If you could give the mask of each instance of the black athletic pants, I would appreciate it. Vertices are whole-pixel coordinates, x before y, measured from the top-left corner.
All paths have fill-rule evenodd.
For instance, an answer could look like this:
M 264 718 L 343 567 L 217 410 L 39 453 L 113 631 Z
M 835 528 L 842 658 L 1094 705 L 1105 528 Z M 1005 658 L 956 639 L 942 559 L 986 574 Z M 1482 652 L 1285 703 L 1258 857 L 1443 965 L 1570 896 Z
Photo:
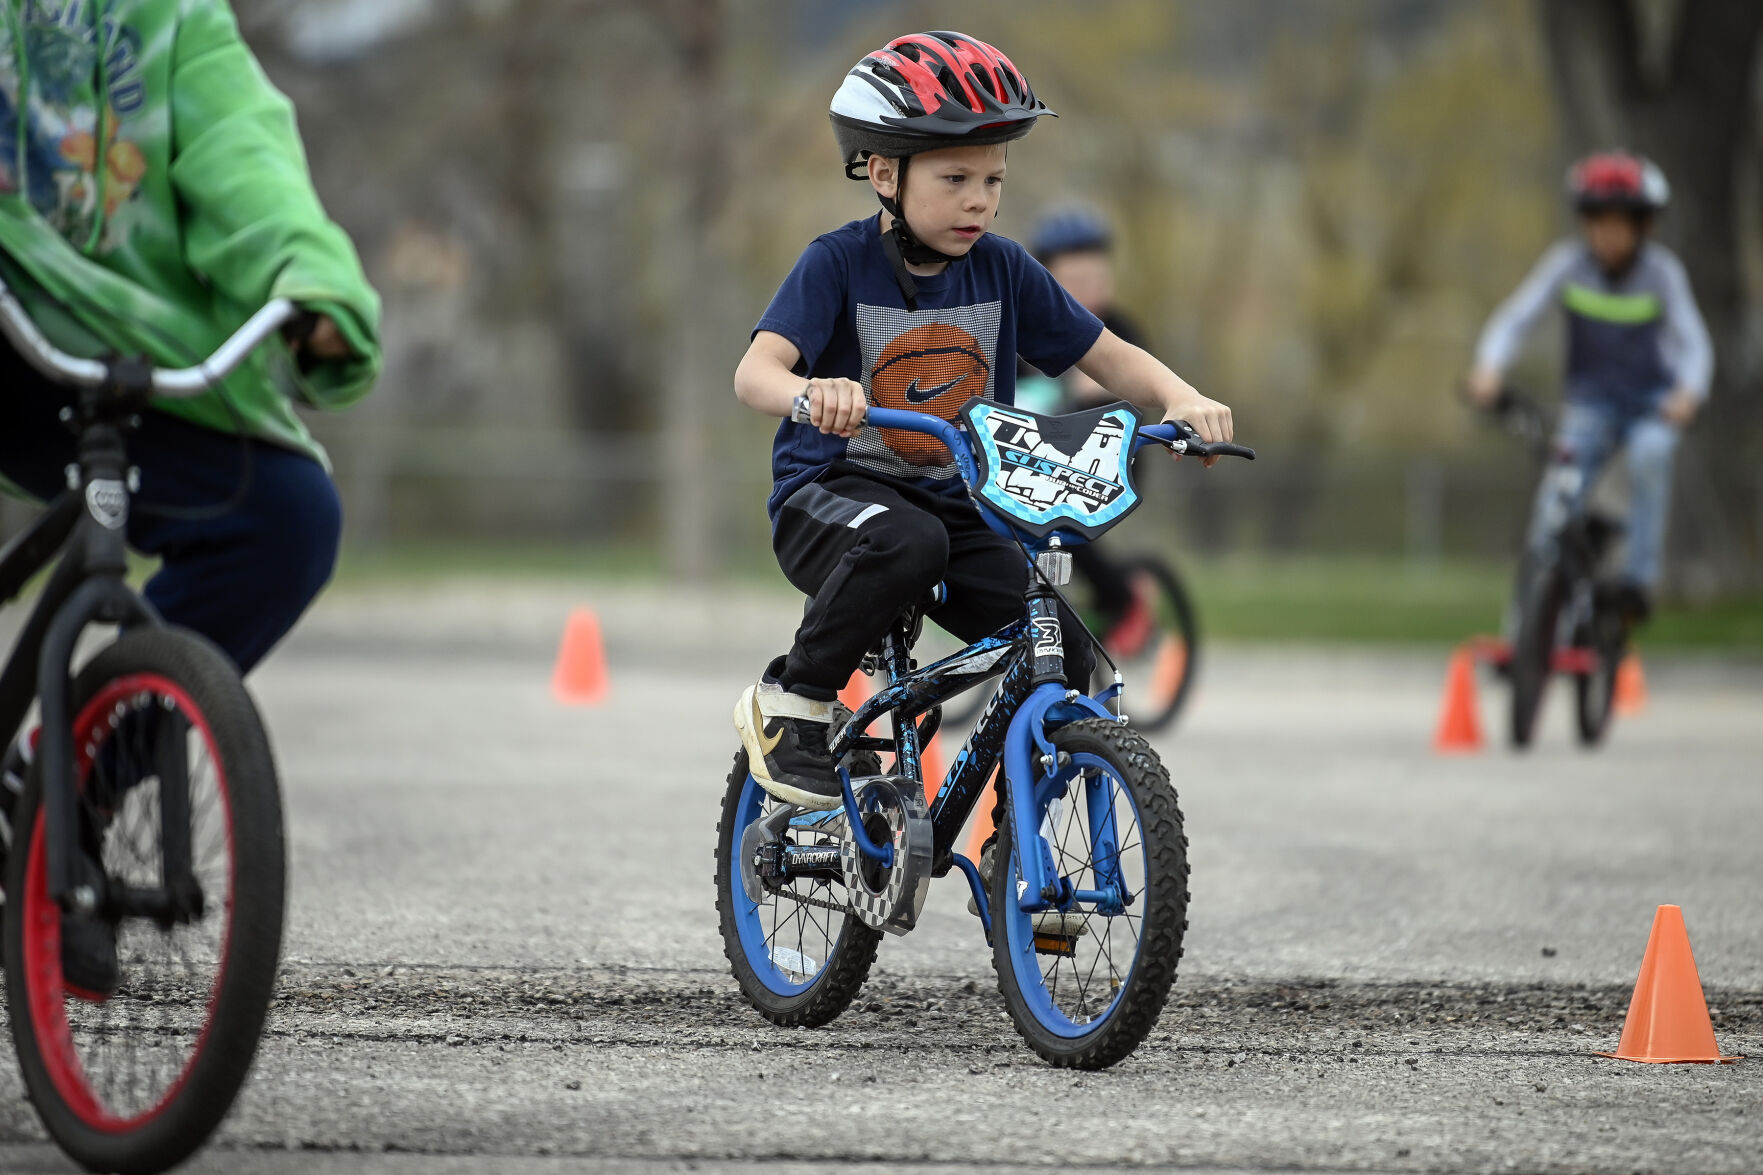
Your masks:
M 781 569 L 793 585 L 810 597 L 793 645 L 777 677 L 786 688 L 807 696 L 830 700 L 906 607 L 918 602 L 940 581 L 947 586 L 947 600 L 927 616 L 957 638 L 971 643 L 1023 616 L 1028 572 L 1021 550 L 1010 540 L 990 530 L 968 498 L 932 492 L 840 462 L 822 478 L 797 490 L 782 506 L 774 525 L 773 544 Z M 1080 622 L 1062 607 L 1067 679 L 1088 692 L 1094 653 Z

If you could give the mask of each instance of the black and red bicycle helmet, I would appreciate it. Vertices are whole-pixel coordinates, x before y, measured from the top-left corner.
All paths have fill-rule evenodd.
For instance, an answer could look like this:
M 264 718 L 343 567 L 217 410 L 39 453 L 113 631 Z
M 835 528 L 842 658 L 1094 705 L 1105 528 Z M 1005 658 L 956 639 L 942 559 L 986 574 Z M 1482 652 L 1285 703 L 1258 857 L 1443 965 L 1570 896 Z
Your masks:
M 941 147 L 1003 143 L 1025 136 L 1040 116 L 1054 114 L 1035 95 L 1026 78 L 1004 54 L 987 43 L 958 32 L 936 31 L 901 36 L 866 56 L 851 69 L 831 100 L 830 113 L 848 178 L 862 179 L 868 155 L 900 158 Z
M 1024 137 L 1041 116 L 1055 114 L 1037 98 L 1024 75 L 995 47 L 959 32 L 937 31 L 900 36 L 862 59 L 851 69 L 834 95 L 829 110 L 848 179 L 865 179 L 867 159 L 873 155 L 900 160 L 896 179 L 903 188 L 910 158 L 921 152 L 956 146 L 1001 144 Z M 917 310 L 916 286 L 906 264 L 955 263 L 962 258 L 945 254 L 918 240 L 907 224 L 898 197 L 878 194 L 879 201 L 893 219 L 892 229 L 883 235 L 883 245 L 909 310 Z
M 1669 201 L 1669 186 L 1662 171 L 1654 164 L 1642 156 L 1621 152 L 1591 154 L 1569 168 L 1567 179 L 1568 193 L 1576 209 L 1582 213 L 1616 210 L 1640 214 L 1653 214 L 1664 210 Z

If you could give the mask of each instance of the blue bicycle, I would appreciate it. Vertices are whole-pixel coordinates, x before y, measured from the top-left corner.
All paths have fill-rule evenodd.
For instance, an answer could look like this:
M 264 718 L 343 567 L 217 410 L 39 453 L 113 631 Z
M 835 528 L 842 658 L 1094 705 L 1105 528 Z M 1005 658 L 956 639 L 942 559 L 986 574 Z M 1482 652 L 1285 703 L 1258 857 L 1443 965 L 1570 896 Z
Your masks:
M 1156 443 L 1180 454 L 1254 456 L 1245 446 L 1205 442 L 1184 422 L 1149 426 L 1124 402 L 1054 417 L 975 398 L 954 422 L 926 414 L 871 408 L 867 424 L 928 434 L 948 446 L 986 523 L 1021 546 L 1031 571 L 1021 620 L 923 669 L 910 656 L 931 598 L 898 618 L 866 665 L 885 672 L 886 685 L 835 731 L 829 743 L 846 787 L 842 809 L 812 812 L 777 801 L 752 780 L 743 749 L 735 758 L 719 822 L 715 880 L 725 952 L 746 999 L 766 1018 L 785 1027 L 825 1025 L 846 1009 L 866 979 L 883 933 L 904 934 L 915 926 L 932 879 L 959 867 L 970 887 L 1010 1017 L 1030 1047 L 1054 1066 L 1101 1069 L 1127 1057 L 1150 1031 L 1163 1007 L 1181 955 L 1188 899 L 1187 845 L 1176 793 L 1155 751 L 1122 714 L 1121 678 L 1092 698 L 1066 684 L 1057 588 L 1070 579 L 1070 546 L 1093 540 L 1121 521 L 1140 502 L 1130 476 L 1132 455 Z M 1003 678 L 928 804 L 918 754 L 940 724 L 943 701 L 1001 674 Z M 1002 761 L 997 834 L 977 863 L 954 851 L 957 839 Z M 893 771 L 882 774 L 879 752 L 894 754 Z M 870 733 L 886 714 L 892 735 Z

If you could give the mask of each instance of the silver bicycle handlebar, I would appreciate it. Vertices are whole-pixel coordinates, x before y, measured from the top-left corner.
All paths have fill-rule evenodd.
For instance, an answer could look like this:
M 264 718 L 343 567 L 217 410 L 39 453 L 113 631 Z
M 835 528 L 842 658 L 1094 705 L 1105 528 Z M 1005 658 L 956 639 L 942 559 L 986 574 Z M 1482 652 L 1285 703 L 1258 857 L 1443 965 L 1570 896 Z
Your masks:
M 261 308 L 201 364 L 181 369 L 153 368 L 150 378 L 154 394 L 170 398 L 192 398 L 210 389 L 234 371 L 253 350 L 300 313 L 294 302 L 278 297 Z M 8 286 L 0 278 L 0 330 L 22 357 L 51 381 L 80 388 L 98 387 L 109 378 L 110 366 L 105 361 L 73 357 L 55 347 L 36 326 Z

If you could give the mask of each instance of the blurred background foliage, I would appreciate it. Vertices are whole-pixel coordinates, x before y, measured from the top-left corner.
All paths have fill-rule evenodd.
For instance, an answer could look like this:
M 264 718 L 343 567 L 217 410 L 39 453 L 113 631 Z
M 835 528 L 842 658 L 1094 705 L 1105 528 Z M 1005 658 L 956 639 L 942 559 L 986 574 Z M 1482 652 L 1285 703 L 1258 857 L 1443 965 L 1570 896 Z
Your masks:
M 440 538 L 575 545 L 695 578 L 771 567 L 763 508 L 771 423 L 738 408 L 729 376 L 769 295 L 811 237 L 876 209 L 868 187 L 843 180 L 824 109 L 849 64 L 891 35 L 923 27 L 957 27 L 1002 45 L 1059 114 L 1015 146 L 998 232 L 1025 235 L 1039 208 L 1076 198 L 1103 208 L 1118 225 L 1121 303 L 1146 324 L 1154 350 L 1197 386 L 1234 406 L 1240 435 L 1263 453 L 1253 467 L 1153 470 L 1152 504 L 1120 541 L 1250 559 L 1350 552 L 1420 570 L 1510 555 L 1535 477 L 1530 465 L 1454 396 L 1479 324 L 1554 237 L 1572 228 L 1559 187 L 1565 160 L 1586 146 L 1550 0 L 958 0 L 235 0 L 244 27 L 273 78 L 295 98 L 320 187 L 386 296 L 387 370 L 382 390 L 358 411 L 317 423 L 336 460 L 359 552 Z M 1701 598 L 1756 591 L 1763 531 L 1763 438 L 1752 410 L 1728 420 L 1722 478 L 1680 476 L 1676 593 Z M 1744 224 L 1723 233 L 1739 283 L 1718 396 L 1755 401 L 1758 300 L 1756 68 L 1749 64 L 1737 161 Z M 1717 0 L 1560 0 L 1589 22 L 1621 15 L 1667 48 L 1683 12 Z M 1544 330 L 1516 379 L 1551 396 L 1559 389 L 1559 330 Z

